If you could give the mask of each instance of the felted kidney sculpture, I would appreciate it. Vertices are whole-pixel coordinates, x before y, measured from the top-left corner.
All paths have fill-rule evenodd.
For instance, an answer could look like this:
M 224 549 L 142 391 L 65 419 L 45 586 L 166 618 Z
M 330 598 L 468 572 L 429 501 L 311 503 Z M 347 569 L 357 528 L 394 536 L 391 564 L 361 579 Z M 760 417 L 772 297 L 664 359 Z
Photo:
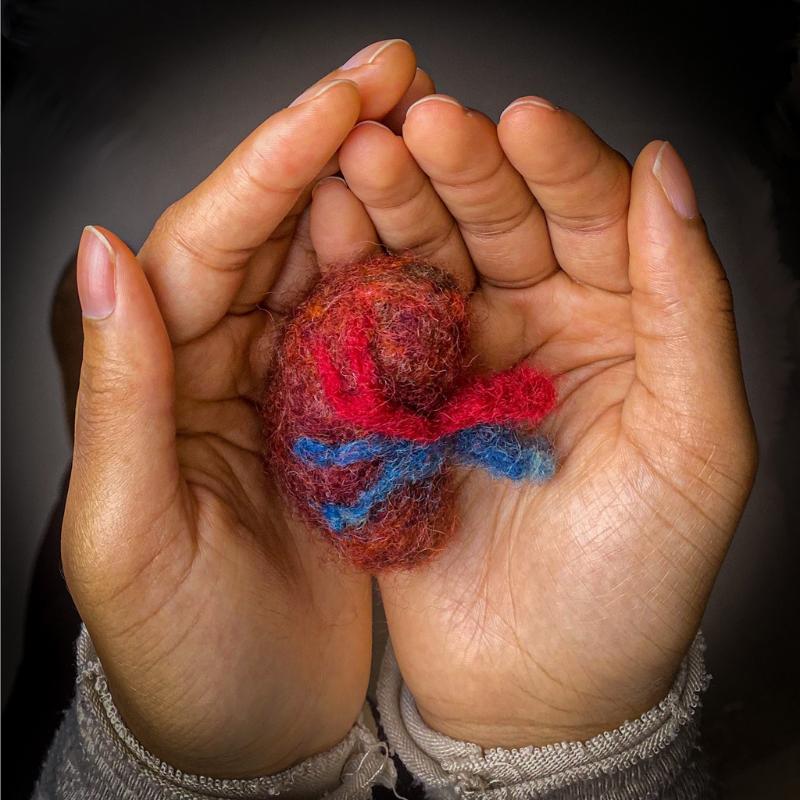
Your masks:
M 549 442 L 531 432 L 556 405 L 556 393 L 550 377 L 523 364 L 493 374 L 478 374 L 466 367 L 470 331 L 466 297 L 446 271 L 410 257 L 385 255 L 350 265 L 333 266 L 282 326 L 263 403 L 266 468 L 300 518 L 317 530 L 354 566 L 377 573 L 421 566 L 445 547 L 455 528 L 453 472 L 459 466 L 483 469 L 496 478 L 541 483 L 553 476 L 556 464 Z

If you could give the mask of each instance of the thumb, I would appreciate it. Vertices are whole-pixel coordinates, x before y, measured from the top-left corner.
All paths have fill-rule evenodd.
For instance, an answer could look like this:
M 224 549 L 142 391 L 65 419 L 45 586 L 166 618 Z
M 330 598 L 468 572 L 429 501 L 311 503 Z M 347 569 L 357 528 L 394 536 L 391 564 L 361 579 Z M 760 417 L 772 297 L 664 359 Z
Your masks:
M 628 227 L 637 378 L 641 387 L 674 419 L 693 420 L 704 427 L 739 426 L 739 431 L 752 431 L 752 423 L 744 389 L 730 286 L 699 211 L 693 186 L 686 167 L 672 146 L 666 142 L 653 142 L 642 151 L 633 169 Z
M 164 548 L 163 531 L 177 530 L 177 503 L 179 480 L 175 438 L 172 350 L 165 326 L 146 278 L 134 255 L 122 241 L 104 229 L 89 226 L 83 232 L 78 253 L 77 282 L 83 315 L 84 349 L 76 412 L 73 464 L 62 536 L 62 550 L 66 577 L 81 610 L 81 587 L 101 576 L 110 592 L 129 581 L 132 569 L 138 574 Z

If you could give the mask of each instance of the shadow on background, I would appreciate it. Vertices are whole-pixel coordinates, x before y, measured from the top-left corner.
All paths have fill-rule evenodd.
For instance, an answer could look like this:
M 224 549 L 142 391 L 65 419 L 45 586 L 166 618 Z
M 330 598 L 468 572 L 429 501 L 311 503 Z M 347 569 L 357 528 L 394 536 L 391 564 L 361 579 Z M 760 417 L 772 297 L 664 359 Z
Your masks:
M 536 93 L 576 112 L 630 160 L 655 137 L 673 140 L 695 177 L 700 204 L 734 289 L 746 382 L 763 453 L 756 487 L 703 622 L 713 683 L 704 706 L 704 743 L 731 798 L 788 798 L 800 780 L 800 702 L 796 681 L 799 647 L 800 447 L 800 325 L 795 278 L 800 277 L 800 93 L 795 49 L 798 5 L 784 0 L 634 3 L 573 1 L 516 3 L 346 2 L 321 6 L 233 0 L 215 3 L 139 2 L 28 2 L 4 4 L 3 97 L 4 122 L 3 421 L 3 787 L 6 797 L 27 797 L 53 732 L 72 692 L 72 645 L 79 622 L 60 575 L 58 544 L 82 337 L 74 276 L 74 252 L 83 224 L 105 224 L 137 249 L 162 210 L 206 176 L 249 131 L 325 72 L 371 41 L 393 37 L 408 38 L 440 89 L 496 117 L 510 100 Z M 26 624 L 23 606 L 32 581 Z

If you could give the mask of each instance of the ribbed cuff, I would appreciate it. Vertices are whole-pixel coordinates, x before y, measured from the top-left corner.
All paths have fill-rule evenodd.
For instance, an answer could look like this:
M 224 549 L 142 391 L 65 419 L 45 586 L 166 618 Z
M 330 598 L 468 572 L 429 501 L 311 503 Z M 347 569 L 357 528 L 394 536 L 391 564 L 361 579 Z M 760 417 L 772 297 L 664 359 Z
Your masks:
M 56 736 L 33 798 L 97 800 L 126 797 L 148 800 L 205 800 L 211 798 L 246 798 L 252 800 L 278 797 L 290 800 L 315 800 L 326 797 L 336 800 L 360 800 L 370 797 L 373 784 L 394 785 L 396 774 L 386 745 L 378 740 L 369 708 L 365 703 L 359 719 L 342 742 L 327 752 L 313 757 L 276 775 L 251 780 L 219 779 L 187 774 L 166 764 L 147 750 L 125 725 L 109 692 L 105 674 L 86 630 L 83 626 L 77 645 L 77 686 L 75 700 Z
M 694 800 L 715 797 L 714 783 L 697 746 L 700 698 L 710 681 L 704 667 L 702 634 L 698 633 L 666 698 L 643 716 L 585 742 L 566 742 L 539 748 L 528 747 L 514 750 L 495 749 L 483 750 L 480 746 L 450 738 L 429 728 L 422 720 L 407 686 L 403 681 L 390 643 L 386 650 L 377 691 L 381 723 L 389 743 L 411 773 L 424 785 L 427 795 L 434 800 L 474 797 L 509 800 L 536 798 L 557 800 L 636 800 L 661 798 L 675 800 Z

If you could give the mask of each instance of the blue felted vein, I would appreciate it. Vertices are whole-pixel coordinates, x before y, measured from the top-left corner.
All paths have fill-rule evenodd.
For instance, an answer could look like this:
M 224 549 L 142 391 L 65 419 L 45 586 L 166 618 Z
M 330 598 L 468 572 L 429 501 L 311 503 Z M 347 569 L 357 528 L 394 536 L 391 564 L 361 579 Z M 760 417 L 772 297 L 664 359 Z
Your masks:
M 381 468 L 373 484 L 364 490 L 352 504 L 321 503 L 315 506 L 334 531 L 342 532 L 349 528 L 363 526 L 374 508 L 387 500 L 391 494 L 406 483 L 413 483 L 430 478 L 443 468 L 448 461 L 467 467 L 481 468 L 494 477 L 542 483 L 553 477 L 556 466 L 555 455 L 549 442 L 541 436 L 531 436 L 498 424 L 486 424 L 468 428 L 430 443 L 423 443 L 377 434 L 341 444 L 331 444 L 307 438 L 298 439 L 294 447 L 294 454 L 305 462 L 321 469 L 348 466 L 362 461 L 381 460 Z

